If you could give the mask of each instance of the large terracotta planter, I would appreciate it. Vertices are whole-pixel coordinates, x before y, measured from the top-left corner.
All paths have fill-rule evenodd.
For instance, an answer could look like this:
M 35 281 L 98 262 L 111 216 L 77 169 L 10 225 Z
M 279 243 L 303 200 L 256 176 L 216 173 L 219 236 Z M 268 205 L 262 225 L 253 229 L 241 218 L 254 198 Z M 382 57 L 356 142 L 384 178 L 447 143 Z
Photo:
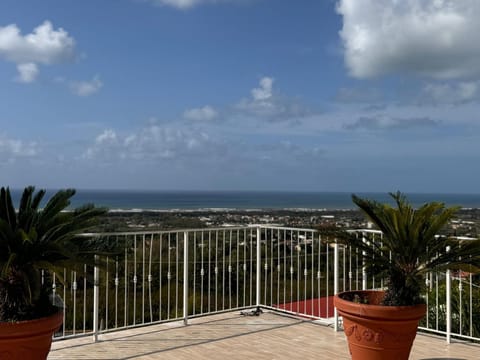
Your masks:
M 348 341 L 350 353 L 353 360 L 407 360 L 417 331 L 418 323 L 426 314 L 426 305 L 422 304 L 413 306 L 385 306 L 379 305 L 384 295 L 384 291 L 353 291 L 341 293 L 335 296 L 334 303 L 338 311 L 339 315 L 343 317 L 343 328 Z M 363 304 L 343 299 L 352 297 L 356 294 L 361 298 L 368 298 L 368 304 Z
M 0 359 L 19 360 L 45 360 L 50 350 L 53 334 L 61 325 L 63 321 L 63 312 L 61 311 L 52 316 L 28 321 L 14 322 L 8 323 L 4 322 L 0 322 Z

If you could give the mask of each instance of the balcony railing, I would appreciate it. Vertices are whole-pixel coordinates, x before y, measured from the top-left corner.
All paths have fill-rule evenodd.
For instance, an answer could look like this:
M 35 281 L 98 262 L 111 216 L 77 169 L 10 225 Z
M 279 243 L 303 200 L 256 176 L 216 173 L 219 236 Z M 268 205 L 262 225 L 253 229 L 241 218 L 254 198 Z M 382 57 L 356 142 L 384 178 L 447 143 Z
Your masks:
M 85 266 L 81 271 L 52 275 L 53 291 L 65 299 L 64 325 L 55 339 L 91 335 L 97 340 L 98 333 L 163 322 L 183 320 L 186 324 L 189 318 L 227 311 L 268 308 L 326 322 L 337 330 L 341 325 L 333 306 L 333 295 L 341 291 L 383 287 L 383 279 L 367 277 L 362 267 L 361 254 L 355 248 L 341 246 L 323 237 L 317 230 L 267 226 L 244 226 L 223 228 L 191 229 L 172 231 L 106 233 L 86 234 L 103 242 L 119 244 L 123 249 L 121 255 L 105 259 L 107 269 Z M 428 291 L 425 295 L 429 312 L 419 329 L 444 335 L 449 342 L 452 336 L 472 340 L 480 340 L 478 325 L 480 321 L 480 291 L 471 274 L 447 274 L 432 275 L 427 279 Z M 354 230 L 360 236 L 382 237 L 380 231 L 368 230 Z M 66 287 L 56 280 L 59 275 L 68 281 Z

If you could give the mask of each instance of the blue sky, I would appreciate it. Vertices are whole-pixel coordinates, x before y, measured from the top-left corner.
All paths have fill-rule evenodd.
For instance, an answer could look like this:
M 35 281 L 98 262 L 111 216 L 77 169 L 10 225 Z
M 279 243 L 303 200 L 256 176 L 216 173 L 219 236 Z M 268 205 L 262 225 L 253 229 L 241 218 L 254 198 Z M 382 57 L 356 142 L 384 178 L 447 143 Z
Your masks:
M 407 0 L 403 1 L 345 0 L 91 0 L 81 1 L 49 0 L 4 0 L 0 1 L 0 183 L 16 188 L 31 184 L 47 188 L 74 187 L 83 189 L 234 190 L 355 191 L 455 192 L 478 193 L 480 130 L 478 121 L 480 93 L 480 42 L 475 40 L 480 32 L 480 2 L 473 0 Z

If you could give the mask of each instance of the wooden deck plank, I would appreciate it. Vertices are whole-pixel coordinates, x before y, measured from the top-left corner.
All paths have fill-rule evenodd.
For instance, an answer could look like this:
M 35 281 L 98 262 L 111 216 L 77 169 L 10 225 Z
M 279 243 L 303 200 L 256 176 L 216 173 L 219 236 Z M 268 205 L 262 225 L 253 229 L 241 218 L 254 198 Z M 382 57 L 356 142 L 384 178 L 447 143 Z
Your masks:
M 53 343 L 48 360 L 113 359 L 123 360 L 132 359 L 151 360 L 149 359 L 195 359 L 204 360 L 269 359 L 287 360 L 294 359 L 350 359 L 343 332 L 335 333 L 332 328 L 299 319 L 279 315 L 272 312 L 266 312 L 259 316 L 242 316 L 237 312 L 192 319 L 188 327 L 179 322 L 155 325 L 100 335 L 100 342 L 92 343 L 91 337 L 59 341 Z M 462 343 L 446 344 L 444 339 L 423 335 L 418 335 L 413 347 L 411 358 L 415 360 L 440 359 L 459 359 L 472 360 L 480 358 L 480 346 Z

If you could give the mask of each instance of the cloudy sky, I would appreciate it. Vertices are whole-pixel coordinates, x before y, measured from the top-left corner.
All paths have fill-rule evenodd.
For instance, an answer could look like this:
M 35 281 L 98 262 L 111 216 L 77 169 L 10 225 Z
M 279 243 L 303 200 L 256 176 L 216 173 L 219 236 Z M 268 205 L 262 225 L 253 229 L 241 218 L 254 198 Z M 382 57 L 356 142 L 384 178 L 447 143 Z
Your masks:
M 479 193 L 480 166 L 480 40 L 480 0 L 429 0 L 107 0 L 1 0 L 0 9 L 0 184 L 17 188 L 30 184 L 51 188 L 72 186 L 83 189 L 230 190 L 358 191 L 452 192 Z

